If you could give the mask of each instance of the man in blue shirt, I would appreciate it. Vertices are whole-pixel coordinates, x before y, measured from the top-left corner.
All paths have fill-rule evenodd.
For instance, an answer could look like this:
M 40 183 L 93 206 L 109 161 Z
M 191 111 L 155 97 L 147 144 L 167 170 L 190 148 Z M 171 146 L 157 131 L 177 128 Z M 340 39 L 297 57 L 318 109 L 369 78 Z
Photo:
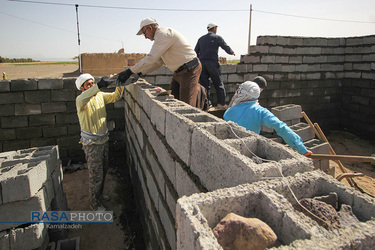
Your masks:
M 240 85 L 233 99 L 232 104 L 233 106 L 226 110 L 223 117 L 225 121 L 232 121 L 245 128 L 258 134 L 260 134 L 261 126 L 264 125 L 275 130 L 278 135 L 282 137 L 285 142 L 291 147 L 298 151 L 298 153 L 308 156 L 312 154 L 312 152 L 306 149 L 300 136 L 290 129 L 285 123 L 281 121 L 267 109 L 258 105 L 257 100 L 260 94 L 260 89 L 256 82 L 246 81 Z
M 225 104 L 225 97 L 226 95 L 224 85 L 222 80 L 220 67 L 218 59 L 218 48 L 221 47 L 227 53 L 231 55 L 236 55 L 233 51 L 226 43 L 222 37 L 216 34 L 218 26 L 214 23 L 209 23 L 207 27 L 208 32 L 205 36 L 200 37 L 195 47 L 195 51 L 200 59 L 202 66 L 202 70 L 199 81 L 202 86 L 204 86 L 207 92 L 207 97 L 209 101 L 209 105 L 211 105 L 210 96 L 210 83 L 209 78 L 210 78 L 216 90 L 217 94 L 217 99 L 218 107 L 223 107 Z

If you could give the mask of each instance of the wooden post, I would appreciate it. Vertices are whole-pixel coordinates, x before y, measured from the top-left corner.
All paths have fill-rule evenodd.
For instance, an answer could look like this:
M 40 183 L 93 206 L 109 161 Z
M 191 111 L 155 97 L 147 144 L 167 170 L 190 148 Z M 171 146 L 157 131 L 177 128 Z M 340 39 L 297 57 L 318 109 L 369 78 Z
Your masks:
M 249 26 L 249 30 L 248 45 L 248 54 L 250 54 L 250 50 L 251 36 L 251 27 L 252 11 L 252 4 L 250 4 L 250 11 Z

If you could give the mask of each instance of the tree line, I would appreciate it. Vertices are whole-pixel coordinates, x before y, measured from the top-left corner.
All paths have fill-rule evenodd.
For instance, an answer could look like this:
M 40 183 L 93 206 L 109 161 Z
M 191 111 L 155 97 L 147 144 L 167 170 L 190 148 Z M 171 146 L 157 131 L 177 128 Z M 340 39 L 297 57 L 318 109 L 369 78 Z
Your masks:
M 0 56 L 0 63 L 16 63 L 33 62 L 41 62 L 39 61 L 34 60 L 31 58 L 4 58 Z

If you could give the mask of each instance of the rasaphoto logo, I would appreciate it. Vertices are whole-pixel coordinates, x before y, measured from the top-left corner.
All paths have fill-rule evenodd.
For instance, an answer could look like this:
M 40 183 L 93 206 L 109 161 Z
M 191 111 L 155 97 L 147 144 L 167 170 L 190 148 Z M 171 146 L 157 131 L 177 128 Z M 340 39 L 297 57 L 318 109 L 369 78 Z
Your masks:
M 113 211 L 97 212 L 99 211 L 31 211 L 31 223 L 113 223 Z

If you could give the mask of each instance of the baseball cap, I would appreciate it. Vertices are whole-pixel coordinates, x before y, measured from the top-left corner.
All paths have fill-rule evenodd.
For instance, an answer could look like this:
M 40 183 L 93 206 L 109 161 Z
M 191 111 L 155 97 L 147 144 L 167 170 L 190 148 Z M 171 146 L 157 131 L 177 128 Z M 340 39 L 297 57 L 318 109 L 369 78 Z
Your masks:
M 209 23 L 207 26 L 207 28 L 208 30 L 214 28 L 214 27 L 218 27 L 218 25 L 214 23 Z
M 142 28 L 148 25 L 153 24 L 157 24 L 157 21 L 153 18 L 148 17 L 146 18 L 145 18 L 141 21 L 140 26 L 140 28 L 137 34 L 135 35 L 142 35 Z

